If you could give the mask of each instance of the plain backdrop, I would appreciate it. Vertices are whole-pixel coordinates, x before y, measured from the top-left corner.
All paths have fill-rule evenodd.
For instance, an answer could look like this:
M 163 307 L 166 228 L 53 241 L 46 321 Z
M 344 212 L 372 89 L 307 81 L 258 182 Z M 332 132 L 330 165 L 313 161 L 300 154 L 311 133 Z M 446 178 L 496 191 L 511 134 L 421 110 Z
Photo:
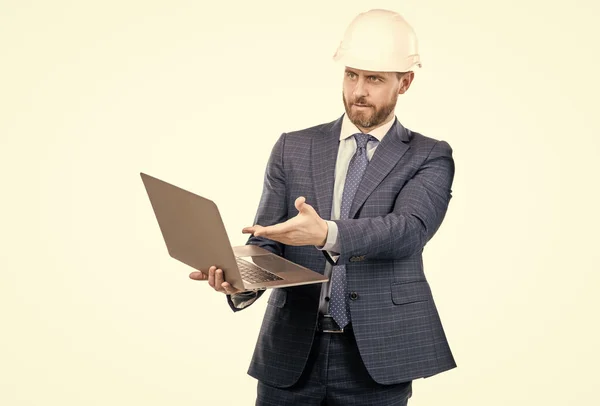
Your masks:
M 257 382 L 246 374 L 267 299 L 233 315 L 222 297 L 204 283 L 188 280 L 189 268 L 169 257 L 138 173 L 143 171 L 212 199 L 218 204 L 233 246 L 246 243 L 240 229 L 252 224 L 260 197 L 266 161 L 279 134 L 334 120 L 342 115 L 342 70 L 331 59 L 348 23 L 359 12 L 383 7 L 401 12 L 417 32 L 423 64 L 407 94 L 399 98 L 396 114 L 406 127 L 451 144 L 456 164 L 454 193 L 445 222 L 424 251 L 426 273 L 459 368 L 415 383 L 411 406 L 597 405 L 599 281 L 598 229 L 600 136 L 599 125 L 598 1 L 553 2 L 532 0 L 476 1 L 232 1 L 0 1 L 0 404 L 10 406 L 39 405 L 252 405 Z

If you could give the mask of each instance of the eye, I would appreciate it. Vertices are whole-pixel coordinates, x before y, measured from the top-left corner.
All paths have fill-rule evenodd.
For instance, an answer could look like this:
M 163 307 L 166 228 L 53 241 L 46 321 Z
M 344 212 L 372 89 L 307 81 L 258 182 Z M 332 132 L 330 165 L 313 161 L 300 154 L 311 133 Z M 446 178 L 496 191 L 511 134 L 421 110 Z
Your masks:
M 354 72 L 348 71 L 347 70 L 346 75 L 347 77 L 351 79 L 353 79 L 357 76 L 356 75 Z
M 373 76 L 368 76 L 368 79 L 372 82 L 376 82 L 380 81 L 380 78 L 376 76 L 371 75 Z

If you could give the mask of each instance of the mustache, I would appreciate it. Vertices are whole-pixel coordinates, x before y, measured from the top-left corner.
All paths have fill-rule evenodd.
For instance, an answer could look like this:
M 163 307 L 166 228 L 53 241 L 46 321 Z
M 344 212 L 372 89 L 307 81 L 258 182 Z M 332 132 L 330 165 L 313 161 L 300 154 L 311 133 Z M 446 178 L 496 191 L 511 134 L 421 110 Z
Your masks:
M 357 105 L 372 107 L 369 103 L 368 104 L 365 98 L 360 98 L 355 100 L 354 100 L 349 103 L 352 104 L 359 104 Z

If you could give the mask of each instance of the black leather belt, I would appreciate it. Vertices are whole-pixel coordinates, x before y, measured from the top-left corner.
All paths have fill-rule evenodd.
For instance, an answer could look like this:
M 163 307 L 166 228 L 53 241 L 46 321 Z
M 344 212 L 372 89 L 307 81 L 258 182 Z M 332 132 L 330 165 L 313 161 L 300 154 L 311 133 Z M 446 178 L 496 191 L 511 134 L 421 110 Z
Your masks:
M 340 328 L 331 315 L 320 315 L 318 320 L 317 331 L 324 333 L 341 333 L 348 332 L 352 330 L 351 324 L 349 324 L 343 328 Z

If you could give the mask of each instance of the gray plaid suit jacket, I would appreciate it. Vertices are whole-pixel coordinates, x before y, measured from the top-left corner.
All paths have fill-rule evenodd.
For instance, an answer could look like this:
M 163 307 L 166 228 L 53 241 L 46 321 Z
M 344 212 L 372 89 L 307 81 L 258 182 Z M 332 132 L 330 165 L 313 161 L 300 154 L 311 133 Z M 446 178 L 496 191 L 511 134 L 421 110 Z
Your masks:
M 342 250 L 337 264 L 346 264 L 348 292 L 356 293 L 350 301 L 351 319 L 358 347 L 365 366 L 374 380 L 381 384 L 394 384 L 436 374 L 456 366 L 423 270 L 422 252 L 425 245 L 438 229 L 444 217 L 450 200 L 454 169 L 451 147 L 445 142 L 432 139 L 407 129 L 396 121 L 378 147 L 363 177 L 347 220 L 336 220 Z M 294 132 L 282 134 L 273 149 L 267 165 L 262 196 L 254 223 L 266 226 L 286 221 L 298 214 L 293 204 L 297 197 L 304 196 L 322 218 L 330 220 L 334 183 L 334 175 L 342 118 L 333 122 Z M 289 387 L 297 381 L 305 366 L 315 334 L 321 284 L 288 288 L 274 289 L 271 294 L 248 373 L 260 381 L 279 387 Z M 258 245 L 317 272 L 324 272 L 326 259 L 322 252 L 311 246 L 288 246 L 268 239 L 251 236 L 247 243 Z M 236 310 L 228 296 L 231 309 Z

